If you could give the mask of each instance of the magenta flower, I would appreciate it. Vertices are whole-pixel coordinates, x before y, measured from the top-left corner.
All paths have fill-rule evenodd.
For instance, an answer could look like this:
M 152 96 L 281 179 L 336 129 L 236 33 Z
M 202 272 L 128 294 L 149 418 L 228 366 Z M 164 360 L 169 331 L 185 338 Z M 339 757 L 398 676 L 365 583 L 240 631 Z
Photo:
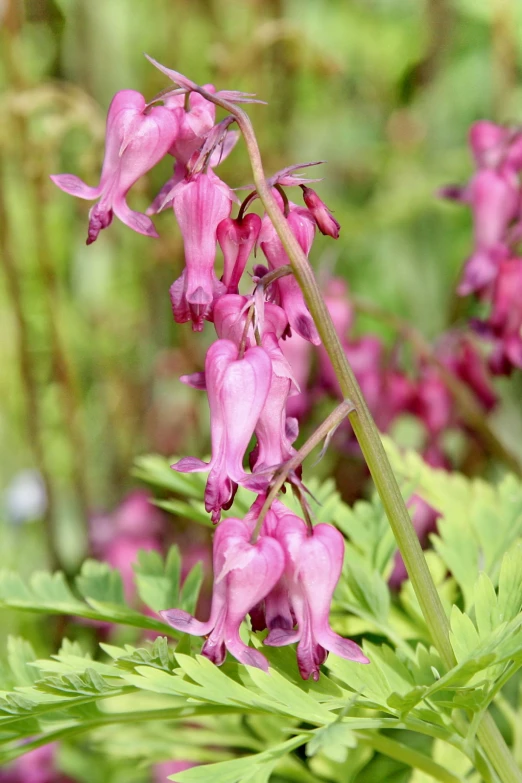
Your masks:
M 127 193 L 136 181 L 164 157 L 171 146 L 178 131 L 178 123 L 174 114 L 163 105 L 147 109 L 144 97 L 138 92 L 131 90 L 117 92 L 111 103 L 107 116 L 105 156 L 99 186 L 90 188 L 79 178 L 70 174 L 52 175 L 51 180 L 66 193 L 87 200 L 101 199 L 90 211 L 87 245 L 94 242 L 100 231 L 110 225 L 114 214 L 124 223 L 139 233 L 154 237 L 158 235 L 151 220 L 146 215 L 131 210 L 126 201 Z
M 503 161 L 511 134 L 507 128 L 486 120 L 481 120 L 472 124 L 469 133 L 469 142 L 477 167 L 482 168 L 496 169 Z
M 170 294 L 175 321 L 179 324 L 192 320 L 194 331 L 202 331 L 204 320 L 211 320 L 214 300 L 226 291 L 225 287 L 216 277 L 214 269 L 216 250 L 216 232 L 218 224 L 229 215 L 231 210 L 231 201 L 234 197 L 230 189 L 210 169 L 209 172 L 198 174 L 185 180 L 177 186 L 173 199 L 174 211 L 182 232 L 184 243 L 186 267 L 181 276 L 171 285 Z
M 329 651 L 349 660 L 365 663 L 369 662 L 357 644 L 341 637 L 329 627 L 329 610 L 333 594 L 341 573 L 344 553 L 344 540 L 341 533 L 329 524 L 318 524 L 310 534 L 304 521 L 289 512 L 278 523 L 274 535 L 284 551 L 285 559 L 284 575 L 286 579 L 290 607 L 297 621 L 297 630 L 279 626 L 272 627 L 264 643 L 271 646 L 281 646 L 298 641 L 297 656 L 299 669 L 303 679 L 319 679 L 319 667 L 325 660 Z
M 150 550 L 161 551 L 163 524 L 162 515 L 158 508 L 151 504 L 149 495 L 144 491 L 138 490 L 129 494 L 112 514 L 96 515 L 90 521 L 90 536 L 93 552 L 97 557 L 107 562 L 114 568 L 120 571 L 127 601 L 133 603 L 136 599 L 135 579 L 132 564 L 136 561 L 139 550 Z
M 205 375 L 211 418 L 212 459 L 208 464 L 194 457 L 185 457 L 171 467 L 180 472 L 199 472 L 210 471 L 205 492 L 205 506 L 215 522 L 219 521 L 221 510 L 229 508 L 233 501 L 238 483 L 256 491 L 262 491 L 266 485 L 266 479 L 246 474 L 243 468 L 243 458 L 267 398 L 271 382 L 272 368 L 270 357 L 262 347 L 247 348 L 244 358 L 239 358 L 237 346 L 229 340 L 218 340 L 208 350 L 205 365 Z
M 320 338 L 306 305 L 300 287 L 293 275 L 287 275 L 274 282 L 272 286 L 276 293 L 276 301 L 286 312 L 290 326 L 302 337 L 317 345 L 321 344 Z M 290 263 L 287 254 L 270 220 L 267 215 L 263 220 L 260 238 L 260 245 L 272 271 Z M 287 220 L 305 255 L 309 253 L 315 233 L 315 222 L 308 210 L 291 204 Z M 275 190 L 276 198 L 281 206 L 282 202 L 280 195 Z
M 339 239 L 340 225 L 334 217 L 329 209 L 314 190 L 302 185 L 303 197 L 306 205 L 313 217 L 319 229 L 322 234 L 330 236 L 335 239 Z
M 493 304 L 492 311 L 488 320 L 484 322 L 479 322 L 475 325 L 480 334 L 492 340 L 494 348 L 489 360 L 489 365 L 492 372 L 496 374 L 510 374 L 514 367 L 522 368 L 522 259 L 517 258 L 503 262 L 500 267 L 493 294 Z
M 214 537 L 213 548 L 214 584 L 210 616 L 207 622 L 200 622 L 183 610 L 173 609 L 161 612 L 162 617 L 176 630 L 199 636 L 208 636 L 202 648 L 202 654 L 219 666 L 224 662 L 227 650 L 242 663 L 268 671 L 268 662 L 262 654 L 244 644 L 239 635 L 239 628 L 247 613 L 272 590 L 281 576 L 284 566 L 284 556 L 280 545 L 274 538 L 261 536 L 254 545 L 250 543 L 251 526 L 236 518 L 230 518 L 219 524 Z
M 227 218 L 220 223 L 217 228 L 217 239 L 224 255 L 224 269 L 222 281 L 227 288 L 228 293 L 238 294 L 238 286 L 251 252 L 258 238 L 261 228 L 261 218 L 254 213 L 245 215 L 241 220 L 237 219 Z
M 59 745 L 55 742 L 32 750 L 21 756 L 10 765 L 0 770 L 0 783 L 74 783 L 72 779 L 59 771 L 56 764 L 56 752 Z
M 465 192 L 463 200 L 470 204 L 473 213 L 475 241 L 475 250 L 465 266 L 463 278 L 458 288 L 458 294 L 465 295 L 481 290 L 495 279 L 498 269 L 499 263 L 507 257 L 506 232 L 510 223 L 515 216 L 518 204 L 518 194 L 517 187 L 512 175 L 504 175 L 488 169 L 484 169 L 478 172 L 473 178 Z

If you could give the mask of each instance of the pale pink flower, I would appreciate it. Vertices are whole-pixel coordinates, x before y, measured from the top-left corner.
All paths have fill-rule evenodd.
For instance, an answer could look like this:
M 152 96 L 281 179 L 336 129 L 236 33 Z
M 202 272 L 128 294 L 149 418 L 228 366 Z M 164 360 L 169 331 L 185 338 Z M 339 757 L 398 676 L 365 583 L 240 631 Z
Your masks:
M 249 213 L 241 219 L 226 218 L 217 226 L 217 239 L 224 255 L 224 268 L 222 281 L 227 288 L 228 293 L 237 294 L 240 281 L 250 254 L 256 243 L 261 229 L 261 219 L 256 213 Z
M 272 286 L 276 294 L 276 302 L 285 310 L 291 328 L 305 339 L 317 345 L 321 342 L 317 330 L 305 303 L 302 292 L 294 276 L 290 274 L 275 281 Z M 269 217 L 264 216 L 259 242 L 262 250 L 268 261 L 271 271 L 290 263 L 289 259 Z M 289 214 L 287 218 L 288 224 L 306 256 L 309 252 L 315 235 L 315 223 L 308 210 L 291 203 Z M 282 201 L 276 190 L 276 199 L 281 207 Z
M 205 376 L 209 402 L 211 421 L 212 458 L 208 464 L 194 457 L 186 457 L 171 467 L 180 472 L 201 472 L 210 471 L 205 492 L 205 506 L 215 522 L 219 520 L 222 509 L 229 508 L 233 501 L 238 484 L 261 492 L 266 485 L 266 479 L 246 474 L 243 468 L 243 458 L 267 398 L 272 376 L 272 367 L 270 357 L 262 347 L 253 347 L 246 350 L 243 358 L 239 358 L 238 347 L 231 340 L 218 340 L 208 350 L 205 365 Z
M 304 521 L 289 513 L 278 521 L 274 535 L 284 551 L 285 559 L 284 573 L 290 606 L 298 626 L 296 630 L 278 626 L 272 628 L 264 643 L 271 646 L 281 646 L 298 641 L 297 654 L 299 670 L 304 680 L 312 676 L 315 681 L 319 678 L 319 666 L 325 661 L 329 650 L 341 657 L 362 663 L 369 662 L 357 644 L 336 634 L 329 625 L 329 610 L 334 591 L 341 574 L 344 554 L 344 540 L 341 533 L 331 525 L 319 524 L 309 531 Z
M 173 208 L 183 236 L 186 267 L 180 277 L 171 285 L 170 294 L 175 321 L 179 324 L 192 320 L 194 331 L 202 331 L 204 320 L 211 320 L 214 300 L 226 291 L 225 287 L 216 277 L 214 267 L 216 252 L 216 230 L 220 222 L 230 214 L 233 196 L 232 192 L 210 169 L 208 173 L 202 173 L 186 179 L 178 185 L 173 198 Z
M 261 536 L 254 545 L 250 543 L 252 528 L 242 520 L 230 518 L 221 523 L 216 530 L 213 545 L 214 585 L 210 615 L 208 622 L 200 622 L 183 610 L 173 609 L 161 612 L 162 617 L 176 630 L 199 636 L 208 636 L 202 648 L 202 654 L 219 666 L 224 662 L 227 650 L 242 663 L 268 671 L 268 662 L 262 654 L 244 644 L 239 635 L 239 628 L 247 613 L 271 591 L 281 576 L 284 566 L 284 556 L 280 545 L 274 538 Z
M 100 181 L 98 187 L 89 187 L 79 178 L 70 174 L 63 174 L 50 176 L 54 183 L 64 191 L 74 196 L 88 200 L 101 199 L 90 211 L 87 245 L 95 241 L 101 229 L 106 228 L 111 222 L 114 214 L 124 223 L 139 233 L 154 237 L 158 235 L 151 220 L 146 215 L 131 210 L 126 201 L 127 193 L 137 180 L 147 172 L 166 155 L 178 131 L 178 123 L 174 114 L 164 106 L 157 106 L 147 109 L 144 97 L 138 92 L 131 90 L 117 92 L 111 103 L 107 117 L 105 154 Z

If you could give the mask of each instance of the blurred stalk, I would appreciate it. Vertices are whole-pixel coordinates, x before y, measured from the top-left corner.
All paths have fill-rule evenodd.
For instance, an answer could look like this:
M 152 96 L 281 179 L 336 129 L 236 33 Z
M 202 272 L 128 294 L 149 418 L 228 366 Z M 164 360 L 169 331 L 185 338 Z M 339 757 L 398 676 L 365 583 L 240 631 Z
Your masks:
M 35 377 L 31 353 L 30 329 L 25 316 L 17 266 L 11 248 L 7 215 L 4 194 L 3 156 L 0 156 L 0 259 L 6 278 L 8 295 L 11 302 L 17 330 L 17 352 L 26 410 L 27 441 L 32 452 L 35 465 L 41 475 L 45 488 L 47 499 L 47 504 L 43 518 L 50 569 L 55 570 L 60 567 L 60 558 L 56 545 L 55 527 L 56 513 L 55 491 L 47 467 L 42 433 L 43 431 L 37 382 Z
M 45 209 L 46 197 L 46 183 L 36 161 L 30 168 L 33 173 L 32 182 L 35 193 L 35 205 L 34 214 L 36 222 L 37 258 L 42 279 L 51 341 L 53 375 L 61 390 L 64 407 L 63 411 L 70 447 L 73 482 L 84 525 L 87 526 L 90 506 L 87 483 L 85 479 L 87 462 L 85 444 L 82 430 L 79 421 L 79 413 L 81 409 L 81 402 L 78 388 L 60 331 L 57 315 L 60 311 L 60 307 L 57 277 L 51 256 L 47 233 Z M 26 123 L 22 121 L 23 134 L 22 143 L 26 149 L 31 149 L 31 142 L 28 137 Z
M 42 150 L 35 147 L 31 136 L 27 118 L 23 115 L 12 115 L 17 132 L 13 136 L 20 169 L 23 165 L 25 150 L 33 153 L 32 160 L 25 162 L 25 168 L 34 193 L 33 204 L 33 216 L 37 250 L 36 257 L 42 280 L 42 286 L 51 341 L 52 362 L 51 367 L 55 382 L 61 390 L 64 406 L 65 434 L 69 441 L 74 488 L 83 523 L 87 525 L 89 506 L 88 493 L 85 477 L 86 456 L 83 435 L 78 422 L 81 405 L 79 395 L 58 324 L 57 315 L 60 310 L 57 278 L 50 250 L 46 225 L 46 183 L 42 168 Z M 19 3 L 13 0 L 8 7 L 9 25 L 6 25 L 2 51 L 7 75 L 14 89 L 22 91 L 27 88 L 24 76 L 19 67 L 16 51 L 16 44 L 22 24 L 22 16 Z
M 493 105 L 495 118 L 504 122 L 510 118 L 505 116 L 510 97 L 517 83 L 517 30 L 516 7 L 513 0 L 493 0 L 492 34 L 493 90 Z

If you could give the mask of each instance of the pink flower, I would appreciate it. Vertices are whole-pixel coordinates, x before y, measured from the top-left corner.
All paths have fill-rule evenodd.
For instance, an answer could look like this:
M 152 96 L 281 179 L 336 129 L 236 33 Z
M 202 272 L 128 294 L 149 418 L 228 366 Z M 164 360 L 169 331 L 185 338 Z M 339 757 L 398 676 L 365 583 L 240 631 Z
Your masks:
M 51 743 L 30 751 L 16 759 L 9 767 L 0 770 L 0 783 L 73 783 L 72 779 L 66 776 L 57 769 L 56 760 L 57 743 Z
M 486 120 L 480 120 L 472 124 L 469 133 L 469 142 L 477 167 L 482 168 L 496 169 L 501 162 L 505 153 L 511 132 L 506 128 Z
M 292 386 L 296 385 L 292 375 L 291 369 L 280 348 L 276 336 L 272 333 L 266 333 L 262 339 L 262 345 L 270 358 L 272 366 L 271 380 L 268 395 L 256 425 L 255 432 L 257 444 L 251 456 L 252 472 L 273 472 L 283 463 L 287 461 L 295 452 L 291 445 L 297 434 L 297 424 L 294 420 L 287 427 L 286 405 Z
M 208 622 L 200 622 L 183 610 L 173 609 L 161 612 L 162 617 L 176 630 L 199 636 L 208 636 L 202 648 L 202 654 L 219 666 L 224 662 L 227 649 L 239 662 L 268 671 L 268 663 L 262 654 L 244 644 L 239 635 L 239 628 L 247 613 L 271 591 L 281 576 L 284 566 L 284 556 L 280 545 L 274 538 L 261 536 L 254 545 L 249 542 L 252 530 L 251 526 L 236 518 L 229 518 L 221 523 L 216 530 L 213 546 L 214 584 L 210 616 Z
M 300 288 L 294 276 L 290 274 L 277 280 L 272 286 L 276 293 L 276 301 L 285 310 L 290 325 L 295 332 L 316 345 L 320 345 L 320 339 L 314 323 L 307 308 Z M 285 250 L 269 218 L 265 215 L 259 240 L 261 248 L 268 261 L 271 271 L 290 263 Z M 290 227 L 305 254 L 309 253 L 315 233 L 315 222 L 307 210 L 292 204 L 287 219 Z M 281 206 L 281 198 L 276 190 L 276 198 Z
M 127 601 L 133 603 L 136 599 L 136 590 L 132 564 L 136 561 L 139 550 L 150 550 L 161 551 L 161 538 L 163 522 L 160 510 L 151 504 L 149 496 L 145 491 L 138 490 L 129 494 L 112 514 L 94 516 L 91 521 L 90 537 L 94 553 L 99 558 L 108 562 L 110 566 L 120 571 Z
M 127 193 L 137 180 L 161 160 L 171 146 L 178 131 L 178 123 L 174 114 L 163 105 L 147 109 L 144 97 L 138 92 L 131 90 L 117 92 L 111 103 L 107 118 L 105 155 L 100 182 L 97 187 L 89 187 L 79 178 L 70 174 L 54 175 L 50 177 L 56 185 L 69 194 L 88 200 L 101 199 L 90 211 L 87 245 L 95 241 L 101 229 L 110 225 L 114 213 L 124 223 L 139 233 L 154 237 L 158 236 L 152 222 L 147 216 L 130 209 L 126 201 Z
M 240 359 L 237 346 L 229 340 L 218 340 L 208 350 L 205 365 L 206 386 L 208 393 L 211 421 L 212 458 L 208 464 L 196 458 L 186 457 L 171 467 L 180 472 L 193 472 L 210 471 L 205 492 L 205 507 L 212 515 L 213 521 L 218 522 L 222 509 L 231 507 L 238 484 L 261 492 L 266 485 L 266 480 L 246 474 L 243 468 L 243 458 L 267 398 L 272 376 L 272 367 L 270 357 L 262 347 L 253 347 L 246 350 L 244 358 Z
M 312 347 L 309 341 L 305 340 L 295 332 L 291 336 L 282 341 L 281 346 L 283 354 L 289 363 L 292 369 L 292 373 L 300 390 L 298 394 L 292 395 L 289 399 L 287 405 L 287 412 L 289 416 L 300 418 L 304 416 L 311 404 L 311 396 L 307 389 L 311 369 L 312 357 Z
M 306 205 L 313 217 L 319 229 L 323 235 L 328 235 L 335 239 L 339 239 L 340 225 L 335 219 L 329 209 L 314 190 L 302 185 L 303 197 Z
M 228 293 L 238 293 L 238 286 L 251 252 L 258 238 L 261 228 L 261 218 L 254 213 L 245 215 L 241 220 L 229 218 L 224 219 L 217 227 L 217 239 L 224 255 L 224 269 L 222 281 L 227 288 Z
M 344 553 L 344 539 L 337 529 L 327 524 L 318 524 L 310 534 L 303 520 L 289 513 L 278 521 L 274 535 L 284 551 L 285 559 L 284 573 L 291 610 L 297 621 L 297 630 L 275 625 L 263 643 L 273 646 L 281 646 L 298 641 L 297 656 L 301 676 L 307 680 L 311 675 L 315 681 L 319 678 L 319 667 L 325 660 L 329 651 L 349 660 L 369 663 L 357 644 L 341 637 L 329 627 L 329 610 L 333 594 L 341 573 Z M 288 616 L 284 624 L 288 624 Z
M 231 210 L 231 201 L 234 197 L 230 189 L 210 170 L 207 174 L 203 173 L 188 178 L 178 185 L 173 198 L 174 211 L 182 232 L 184 243 L 186 267 L 181 276 L 171 285 L 170 294 L 174 316 L 176 323 L 182 323 L 192 320 L 194 331 L 202 331 L 204 320 L 211 320 L 214 300 L 226 291 L 225 286 L 217 280 L 214 270 L 216 247 L 216 231 L 219 223 L 229 215 Z
M 278 340 L 283 335 L 288 323 L 286 316 L 282 308 L 275 304 L 261 300 L 259 304 L 250 297 L 242 296 L 235 294 L 227 294 L 220 297 L 216 302 L 214 310 L 214 325 L 217 333 L 220 338 L 232 340 L 239 347 L 245 328 L 248 309 L 253 302 L 255 306 L 254 321 L 247 334 L 246 346 L 250 347 L 256 344 L 254 332 L 254 324 L 262 336 L 266 333 L 274 333 Z

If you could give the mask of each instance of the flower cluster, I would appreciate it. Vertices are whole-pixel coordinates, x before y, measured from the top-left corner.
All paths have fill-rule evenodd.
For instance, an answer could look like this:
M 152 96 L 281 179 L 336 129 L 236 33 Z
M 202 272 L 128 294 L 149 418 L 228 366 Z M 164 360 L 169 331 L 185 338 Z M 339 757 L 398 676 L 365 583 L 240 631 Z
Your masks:
M 474 323 L 477 333 L 491 341 L 493 347 L 489 360 L 490 370 L 497 375 L 510 374 L 514 367 L 522 368 L 522 256 L 516 251 L 522 237 L 522 216 L 520 210 L 522 190 L 520 177 L 522 170 L 522 132 L 519 128 L 511 129 L 486 121 L 478 121 L 470 129 L 469 142 L 477 169 L 467 186 L 449 186 L 441 190 L 441 196 L 469 205 L 473 215 L 474 233 L 474 246 L 472 254 L 466 263 L 458 291 L 461 296 L 474 294 L 482 301 L 491 305 L 489 317 Z
M 344 542 L 341 533 L 331 525 L 319 524 L 312 528 L 278 501 L 274 501 L 263 520 L 259 536 L 254 543 L 252 537 L 265 497 L 260 495 L 245 519 L 228 518 L 218 526 L 214 539 L 214 589 L 209 620 L 203 623 L 181 610 L 174 609 L 162 612 L 164 619 L 175 629 L 199 636 L 207 636 L 201 653 L 217 664 L 223 663 L 227 649 L 242 663 L 268 670 L 268 661 L 259 651 L 247 646 L 242 640 L 239 633 L 241 622 L 250 612 L 253 630 L 269 629 L 263 644 L 271 646 L 281 646 L 297 642 L 297 657 L 300 673 L 304 679 L 319 677 L 319 666 L 324 662 L 329 650 L 347 659 L 364 663 L 369 662 L 357 645 L 333 632 L 328 623 L 329 609 L 333 593 L 340 576 L 343 562 Z
M 133 91 L 122 91 L 114 97 L 108 113 L 105 157 L 99 187 L 91 188 L 70 174 L 52 177 L 60 188 L 81 198 L 100 199 L 90 213 L 87 243 L 92 243 L 114 215 L 139 233 L 157 236 L 149 215 L 171 206 L 184 241 L 185 269 L 169 290 L 175 322 L 191 322 L 194 332 L 202 331 L 206 322 L 213 322 L 217 337 L 208 350 L 203 372 L 181 377 L 183 382 L 207 392 L 211 424 L 211 458 L 208 464 L 195 457 L 183 458 L 172 467 L 180 472 L 209 472 L 203 501 L 217 527 L 213 543 L 214 586 L 209 620 L 203 623 L 177 608 L 163 612 L 165 619 L 178 630 L 207 637 L 201 653 L 217 664 L 223 663 L 227 649 L 241 662 L 268 670 L 267 660 L 258 650 L 244 644 L 239 633 L 241 623 L 250 612 L 254 629 L 268 628 L 265 645 L 278 646 L 298 642 L 297 655 L 301 676 L 316 678 L 329 650 L 354 661 L 368 662 L 358 645 L 335 634 L 328 624 L 329 607 L 342 567 L 345 541 L 331 524 L 308 525 L 276 500 L 271 505 L 266 502 L 272 479 L 293 455 L 298 429 L 296 419 L 288 414 L 288 401 L 300 391 L 283 343 L 294 338 L 319 346 L 320 338 L 297 281 L 289 271 L 289 259 L 269 217 L 247 211 L 257 195 L 254 189 L 243 202 L 236 217 L 231 216 L 236 194 L 213 170 L 233 147 L 236 137 L 229 132 L 232 116 L 216 124 L 214 98 L 232 102 L 253 101 L 252 96 L 234 92 L 217 92 L 213 86 L 198 87 L 180 74 L 153 63 L 175 83 L 174 89 L 162 93 L 160 106 Z M 306 256 L 310 251 L 317 230 L 336 239 L 341 227 L 309 183 L 316 181 L 296 174 L 310 163 L 281 170 L 269 180 L 277 205 Z M 125 200 L 132 184 L 167 154 L 175 158 L 173 174 L 144 215 L 131 211 Z M 222 511 L 230 508 L 239 484 L 258 495 L 247 518 L 221 520 Z M 266 257 L 266 265 L 257 264 L 252 271 L 253 288 L 247 296 L 239 291 L 249 258 L 256 245 Z M 285 187 L 301 187 L 304 206 L 289 201 Z M 223 274 L 219 278 L 215 266 L 218 243 L 224 256 Z M 251 472 L 245 471 L 245 455 L 253 436 L 256 444 L 249 455 Z M 289 477 L 300 488 L 299 467 Z
M 485 413 L 492 410 L 497 401 L 486 363 L 471 337 L 463 331 L 450 331 L 443 335 L 434 347 L 431 361 L 417 354 L 409 358 L 407 370 L 403 365 L 396 345 L 391 352 L 387 350 L 382 340 L 374 335 L 354 336 L 355 313 L 346 282 L 337 278 L 331 278 L 324 287 L 324 298 L 342 345 L 378 427 L 383 432 L 388 431 L 401 415 L 413 416 L 418 422 L 422 435 L 420 449 L 426 462 L 436 467 L 450 467 L 444 444 L 445 434 L 450 430 L 466 430 L 465 423 L 457 412 L 454 399 L 441 372 L 441 368 L 468 388 Z M 293 335 L 283 347 L 300 385 L 301 393 L 290 400 L 293 414 L 299 418 L 305 415 L 324 393 L 339 398 L 341 392 L 326 351 L 319 346 L 317 373 L 311 373 L 311 346 Z M 350 452 L 356 446 L 351 430 L 344 442 Z

